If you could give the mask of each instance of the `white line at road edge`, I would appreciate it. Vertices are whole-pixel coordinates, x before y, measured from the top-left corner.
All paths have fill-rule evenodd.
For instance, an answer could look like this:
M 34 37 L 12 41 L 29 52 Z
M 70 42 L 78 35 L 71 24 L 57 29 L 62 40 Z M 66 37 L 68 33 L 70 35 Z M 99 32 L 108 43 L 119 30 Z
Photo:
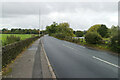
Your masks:
M 52 78 L 57 78 L 56 77 L 56 76 L 51 65 L 46 53 L 44 49 L 44 46 L 42 40 L 41 41 L 41 46 L 42 44 L 41 48 L 42 48 L 47 61 L 48 66 L 50 71 L 52 75 Z M 55 80 L 56 80 L 57 79 L 55 79 Z
M 93 56 L 93 58 L 103 62 L 107 64 L 111 65 L 115 67 L 120 68 L 118 65 L 114 64 L 104 60 L 97 57 Z
M 2 74 L 2 72 L 0 72 L 0 77 Z

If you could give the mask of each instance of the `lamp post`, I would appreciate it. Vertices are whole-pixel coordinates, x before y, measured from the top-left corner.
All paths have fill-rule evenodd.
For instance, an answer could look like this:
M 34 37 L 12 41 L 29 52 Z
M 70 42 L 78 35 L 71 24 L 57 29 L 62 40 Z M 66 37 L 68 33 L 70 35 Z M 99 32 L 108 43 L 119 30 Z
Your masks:
M 40 8 L 39 10 L 39 37 L 40 35 Z

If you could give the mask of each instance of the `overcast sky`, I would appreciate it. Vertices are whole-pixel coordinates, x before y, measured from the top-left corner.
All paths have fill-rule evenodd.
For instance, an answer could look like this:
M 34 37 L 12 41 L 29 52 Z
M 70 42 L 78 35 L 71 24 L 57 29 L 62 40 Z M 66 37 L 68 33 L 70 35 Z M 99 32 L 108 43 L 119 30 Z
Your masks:
M 60 2 L 55 1 L 49 2 L 48 2 L 45 0 L 47 2 L 36 2 L 36 0 L 29 0 L 32 2 L 15 2 L 13 1 L 15 0 L 10 0 L 14 2 L 9 2 L 6 1 L 2 2 L 2 6 L 1 6 L 0 7 L 2 10 L 1 9 L 2 16 L 0 16 L 0 22 L 2 18 L 2 22 L 0 24 L 0 28 L 10 28 L 8 29 L 15 28 L 37 28 L 35 29 L 39 28 L 39 9 L 40 11 L 40 26 L 42 26 L 41 29 L 45 29 L 46 26 L 52 24 L 52 22 L 56 22 L 60 23 L 63 22 L 67 22 L 71 25 L 69 26 L 75 30 L 85 30 L 89 29 L 92 25 L 97 24 L 103 24 L 108 25 L 106 26 L 110 28 L 113 25 L 117 25 L 118 23 L 118 4 L 117 0 L 115 1 L 110 0 L 110 2 L 106 1 L 105 3 L 104 1 L 98 2 L 93 1 L 91 2 L 84 2 L 76 0 L 78 1 L 76 2 L 72 2 L 73 0 L 65 2 L 64 1 Z M 20 0 L 22 1 L 24 0 Z M 0 4 L 1 5 L 1 3 Z

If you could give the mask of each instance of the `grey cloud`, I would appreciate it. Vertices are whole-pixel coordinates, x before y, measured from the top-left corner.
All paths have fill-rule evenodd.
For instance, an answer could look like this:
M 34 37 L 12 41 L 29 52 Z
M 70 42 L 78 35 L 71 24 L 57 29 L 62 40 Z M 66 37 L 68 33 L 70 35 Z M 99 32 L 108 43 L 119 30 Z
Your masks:
M 99 12 L 115 12 L 117 11 L 117 7 L 116 3 L 112 2 L 103 2 L 105 3 L 99 2 L 48 2 L 50 3 L 46 2 L 21 2 L 22 3 L 14 2 L 10 2 L 6 3 L 2 3 L 3 5 L 2 11 L 3 15 L 3 17 L 17 17 L 18 14 L 18 16 L 23 15 L 38 15 L 39 13 L 39 8 L 41 12 L 41 15 L 45 15 L 50 13 L 51 12 L 55 11 L 60 12 L 71 12 L 71 13 L 76 11 L 76 9 L 80 9 L 84 8 L 84 10 L 91 10 Z
M 10 28 L 12 25 L 12 27 L 16 27 L 17 26 L 23 28 L 38 28 L 38 21 L 39 8 L 41 12 L 41 26 L 44 26 L 44 30 L 46 25 L 50 25 L 53 21 L 60 22 L 65 22 L 63 21 L 69 22 L 69 23 L 74 30 L 79 29 L 83 30 L 86 29 L 86 30 L 91 26 L 95 24 L 97 24 L 101 23 L 105 24 L 110 27 L 112 25 L 117 25 L 117 22 L 114 22 L 110 21 L 110 17 L 115 16 L 117 16 L 118 8 L 117 2 L 5 2 L 7 3 L 2 3 L 2 11 L 3 15 L 2 15 L 4 27 Z M 58 13 L 57 16 L 53 15 L 53 17 L 48 17 L 52 15 L 49 14 L 54 14 L 56 12 Z M 63 17 L 61 17 L 61 14 L 63 14 Z M 54 16 L 57 19 L 53 19 Z M 10 24 L 11 26 L 9 26 Z

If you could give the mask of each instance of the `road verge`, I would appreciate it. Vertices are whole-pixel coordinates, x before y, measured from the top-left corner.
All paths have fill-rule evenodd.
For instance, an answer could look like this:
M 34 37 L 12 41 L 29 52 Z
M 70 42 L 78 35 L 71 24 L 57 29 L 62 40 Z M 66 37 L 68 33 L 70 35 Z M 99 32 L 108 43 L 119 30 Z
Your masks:
M 56 76 L 52 67 L 46 53 L 44 47 L 42 40 L 41 41 L 41 49 L 43 53 L 43 55 L 44 55 L 47 62 L 47 66 L 51 75 L 51 79 L 52 78 L 56 79 Z M 43 78 L 47 78 L 49 77 L 45 77 L 47 76 L 43 74 Z M 43 71 L 42 71 L 43 73 L 45 72 Z M 41 56 L 41 58 L 42 58 L 42 57 Z M 42 61 L 41 60 L 41 62 L 42 62 Z M 42 65 L 43 65 L 43 64 L 42 63 Z M 42 68 L 42 70 L 43 70 L 43 69 Z

